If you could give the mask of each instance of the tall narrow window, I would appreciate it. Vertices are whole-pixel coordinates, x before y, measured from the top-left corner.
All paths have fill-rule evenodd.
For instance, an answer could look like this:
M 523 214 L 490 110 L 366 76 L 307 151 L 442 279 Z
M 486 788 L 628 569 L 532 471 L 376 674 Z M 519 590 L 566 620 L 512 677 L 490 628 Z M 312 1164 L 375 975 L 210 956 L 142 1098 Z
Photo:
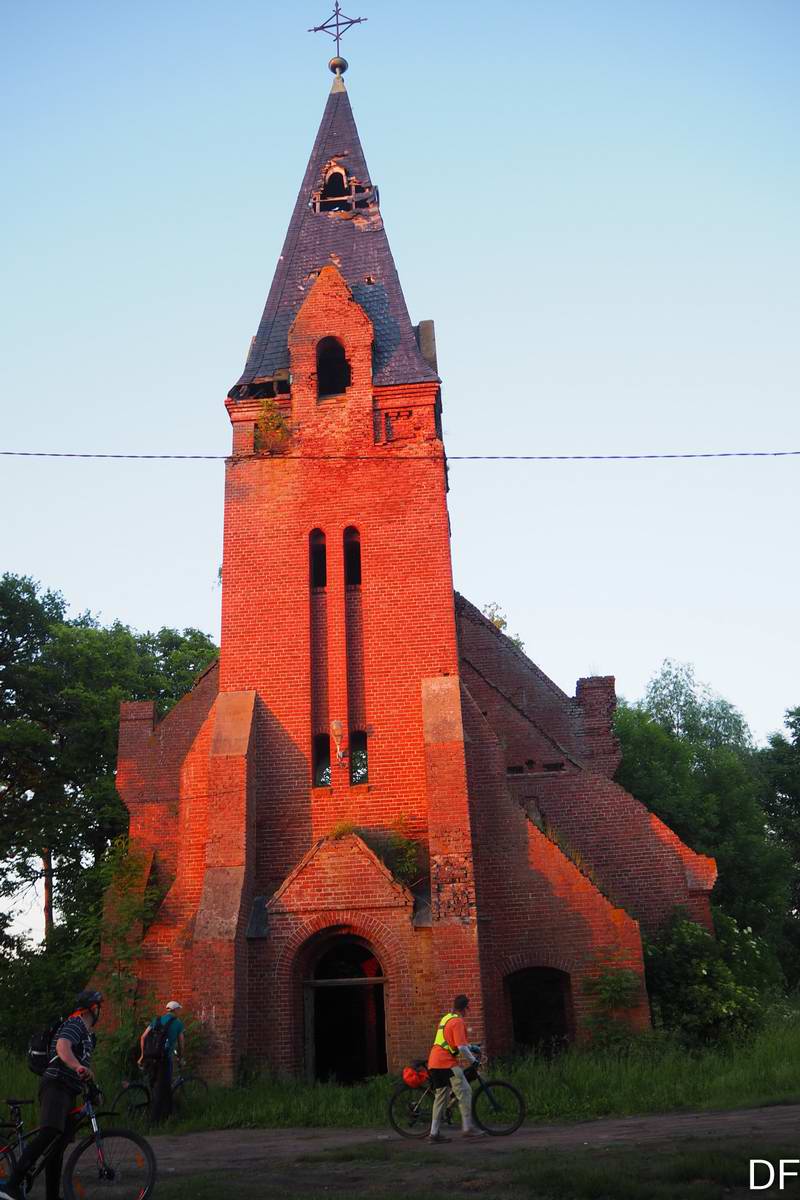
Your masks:
M 350 785 L 364 784 L 368 782 L 368 761 L 367 738 L 366 731 L 351 731 L 349 741 Z
M 342 344 L 336 337 L 327 337 L 320 340 L 316 349 L 317 383 L 317 392 L 320 399 L 344 393 L 351 383 L 351 370 Z
M 314 736 L 312 751 L 313 787 L 331 787 L 330 738 L 328 734 L 319 734 Z
M 348 527 L 344 532 L 345 581 L 347 585 L 360 585 L 362 581 L 360 537 L 359 531 L 354 527 Z
M 324 532 L 317 529 L 312 531 L 309 537 L 310 571 L 311 588 L 325 588 L 327 583 L 326 541 Z

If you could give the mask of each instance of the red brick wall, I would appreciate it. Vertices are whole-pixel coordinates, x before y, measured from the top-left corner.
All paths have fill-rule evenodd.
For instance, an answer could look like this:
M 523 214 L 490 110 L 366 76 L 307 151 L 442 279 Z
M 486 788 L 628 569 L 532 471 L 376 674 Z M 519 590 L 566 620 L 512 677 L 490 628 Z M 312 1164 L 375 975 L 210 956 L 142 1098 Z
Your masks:
M 584 981 L 606 963 L 633 969 L 643 978 L 638 1006 L 626 1015 L 634 1029 L 649 1026 L 649 1008 L 644 987 L 641 942 L 637 923 L 622 909 L 613 905 L 558 847 L 532 823 L 507 791 L 503 754 L 496 737 L 467 690 L 463 689 L 464 726 L 468 736 L 467 760 L 475 849 L 475 870 L 481 966 L 486 1013 L 486 1040 L 489 1053 L 506 1053 L 512 1046 L 511 1004 L 504 983 L 512 972 L 530 967 L 552 967 L 570 975 L 575 1033 L 579 1038 L 585 1036 L 593 1005 L 583 990 Z
M 589 863 L 610 894 L 650 932 L 663 922 L 677 904 L 684 907 L 700 922 L 711 928 L 709 894 L 717 874 L 713 861 L 690 850 L 637 800 L 609 779 L 619 763 L 619 746 L 612 729 L 615 698 L 612 677 L 580 679 L 577 700 L 569 699 L 479 613 L 460 596 L 457 605 L 462 677 L 478 707 L 499 739 L 506 768 L 524 768 L 507 776 L 507 784 L 521 805 L 535 804 L 546 821 Z M 543 771 L 546 762 L 563 765 L 561 770 Z
M 531 776 L 522 783 L 514 780 L 513 788 L 522 801 L 532 797 L 545 820 L 551 823 L 568 844 L 586 858 L 617 902 L 638 919 L 646 932 L 654 932 L 678 904 L 687 908 L 695 919 L 712 928 L 708 895 L 717 875 L 713 860 L 690 851 L 669 829 L 627 792 L 603 776 L 587 771 L 570 771 L 558 776 Z
M 583 761 L 587 749 L 583 726 L 583 711 L 575 699 L 569 697 L 462 596 L 456 596 L 456 605 L 461 665 L 471 693 L 482 710 L 495 709 L 505 712 L 512 705 L 531 728 L 530 737 L 538 729 L 540 750 L 553 758 L 568 756 Z M 524 746 L 520 746 L 518 754 L 522 753 Z
M 345 605 L 348 693 L 348 719 L 350 729 L 365 730 L 368 724 L 365 699 L 364 678 L 363 610 L 361 585 L 346 585 Z
M 328 690 L 328 638 L 327 615 L 327 591 L 323 589 L 312 589 L 310 599 L 311 637 L 310 654 L 311 660 L 312 734 L 329 733 L 330 724 Z
M 253 756 L 255 692 L 222 693 L 217 700 L 213 733 L 209 750 L 208 817 L 203 886 L 192 932 L 192 971 L 195 997 L 202 1002 L 210 1043 L 206 1057 L 225 1078 L 231 1078 L 243 1053 L 248 1023 L 247 997 L 247 959 L 245 937 L 253 896 L 255 790 Z
M 151 702 L 131 702 L 121 704 L 116 787 L 130 813 L 130 837 L 134 844 L 157 848 L 157 868 L 164 878 L 173 878 L 177 869 L 178 799 L 183 761 L 212 705 L 218 690 L 219 666 L 215 663 L 204 672 L 193 689 L 159 722 L 155 723 L 155 705 Z
M 152 852 L 152 880 L 167 892 L 155 918 L 143 935 L 138 970 L 141 982 L 138 995 L 145 1017 L 155 1003 L 159 1009 L 172 996 L 184 997 L 191 1003 L 192 987 L 185 932 L 195 910 L 204 868 L 208 753 L 219 672 L 216 662 L 204 672 L 193 689 L 157 724 L 153 703 L 135 702 L 121 704 L 117 776 L 117 788 L 130 814 L 129 832 L 132 848 Z

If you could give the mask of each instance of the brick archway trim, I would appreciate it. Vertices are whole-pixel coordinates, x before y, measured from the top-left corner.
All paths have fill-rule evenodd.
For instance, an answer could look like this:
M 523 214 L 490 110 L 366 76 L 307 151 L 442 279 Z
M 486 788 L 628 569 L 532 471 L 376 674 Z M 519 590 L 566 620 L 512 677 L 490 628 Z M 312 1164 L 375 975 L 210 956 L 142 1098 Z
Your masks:
M 300 985 L 296 970 L 299 956 L 311 938 L 320 933 L 341 931 L 343 935 L 354 934 L 363 938 L 370 944 L 379 958 L 385 974 L 389 1002 L 385 1012 L 385 1024 L 387 1059 L 391 1070 L 396 1055 L 393 1048 L 401 1046 L 403 1025 L 407 1014 L 413 1005 L 413 983 L 407 955 L 398 937 L 382 922 L 362 911 L 352 910 L 335 910 L 317 914 L 292 930 L 277 953 L 274 970 L 274 994 L 285 998 L 286 1008 L 276 1024 L 281 1030 L 290 1053 L 289 1068 L 297 1071 L 302 1065 L 302 1051 L 299 1041 L 300 1017 L 293 1000 Z
M 504 956 L 500 963 L 500 967 L 503 978 L 520 970 L 540 968 L 546 968 L 559 970 L 571 976 L 577 971 L 576 963 L 571 963 L 562 957 L 545 952 L 535 951 L 537 952 L 525 952 Z
M 407 957 L 398 938 L 384 923 L 359 911 L 343 911 L 321 912 L 293 930 L 282 946 L 275 963 L 274 974 L 275 985 L 290 986 L 298 952 L 314 936 L 327 930 L 334 931 L 341 927 L 344 933 L 352 933 L 364 938 L 372 944 L 381 959 L 387 979 L 402 996 L 410 990 L 410 971 Z

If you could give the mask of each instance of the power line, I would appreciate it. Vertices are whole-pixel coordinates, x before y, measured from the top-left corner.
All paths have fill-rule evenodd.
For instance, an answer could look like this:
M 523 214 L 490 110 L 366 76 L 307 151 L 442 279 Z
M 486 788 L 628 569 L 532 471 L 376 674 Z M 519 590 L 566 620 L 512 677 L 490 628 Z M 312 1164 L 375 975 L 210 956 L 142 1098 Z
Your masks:
M 381 455 L 351 454 L 296 454 L 277 457 L 310 461 L 349 461 L 406 463 L 416 461 L 467 462 L 539 462 L 650 461 L 747 458 L 772 458 L 800 456 L 800 450 L 681 452 L 671 453 L 567 454 L 476 454 L 472 455 L 426 454 L 404 454 L 391 457 Z M 226 461 L 233 456 L 216 454 L 184 454 L 162 453 L 153 454 L 0 450 L 0 456 L 11 457 L 107 460 L 160 461 Z

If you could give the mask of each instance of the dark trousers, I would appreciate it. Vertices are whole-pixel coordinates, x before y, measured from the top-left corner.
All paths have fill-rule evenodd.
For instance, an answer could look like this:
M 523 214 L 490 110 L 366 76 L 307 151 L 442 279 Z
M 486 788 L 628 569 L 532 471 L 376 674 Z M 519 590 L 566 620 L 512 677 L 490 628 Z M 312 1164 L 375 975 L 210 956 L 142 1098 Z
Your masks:
M 166 1120 L 172 1113 L 172 1055 L 168 1055 L 152 1066 L 150 1077 L 151 1096 L 150 1115 L 151 1121 L 156 1124 Z
M 11 1185 L 20 1186 L 28 1173 L 54 1141 L 59 1142 L 49 1155 L 45 1168 L 46 1200 L 59 1200 L 62 1169 L 65 1150 L 73 1135 L 74 1123 L 66 1113 L 78 1100 L 58 1085 L 43 1081 L 39 1094 L 43 1120 L 48 1120 L 48 1113 L 61 1124 L 62 1128 L 43 1125 L 39 1132 L 29 1141 L 8 1181 Z

